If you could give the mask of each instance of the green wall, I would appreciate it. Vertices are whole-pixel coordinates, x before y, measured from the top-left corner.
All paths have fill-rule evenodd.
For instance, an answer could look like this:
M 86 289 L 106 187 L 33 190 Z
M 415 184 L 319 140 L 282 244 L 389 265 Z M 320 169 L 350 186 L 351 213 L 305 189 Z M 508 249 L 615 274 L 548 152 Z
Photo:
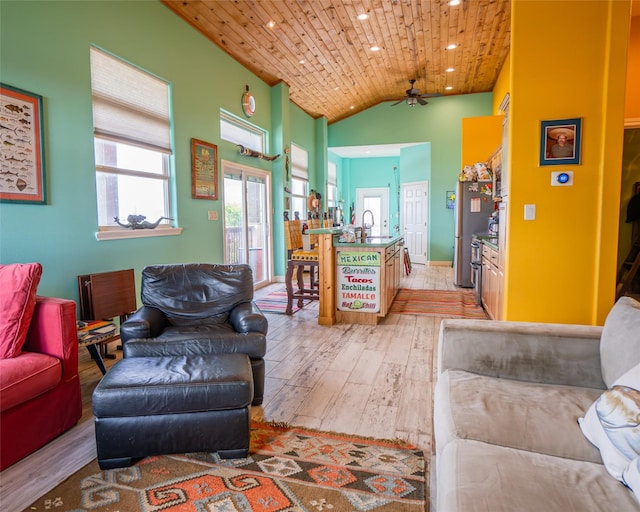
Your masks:
M 421 142 L 430 144 L 429 151 L 422 149 L 430 160 L 430 165 L 424 167 L 424 177 L 420 177 L 421 166 L 401 163 L 402 182 L 429 180 L 429 257 L 431 261 L 453 261 L 453 214 L 445 208 L 445 192 L 455 188 L 457 176 L 461 168 L 461 134 L 462 118 L 490 115 L 492 107 L 492 93 L 477 94 L 431 98 L 427 106 L 412 108 L 402 104 L 392 108 L 389 103 L 384 103 L 329 126 L 329 147 Z M 363 185 L 357 182 L 348 183 L 351 190 Z M 411 173 L 413 179 L 405 178 L 405 170 Z M 414 158 L 409 151 L 409 162 Z M 348 203 L 345 209 L 348 213 Z M 343 168 L 342 173 L 348 172 Z
M 193 200 L 191 196 L 190 139 L 198 138 L 218 145 L 219 158 L 274 172 L 274 219 L 282 219 L 282 158 L 272 163 L 240 156 L 235 145 L 219 140 L 219 113 L 221 108 L 242 117 L 241 96 L 248 84 L 256 99 L 257 111 L 250 121 L 254 124 L 271 132 L 269 154 L 290 143 L 288 133 L 304 136 L 303 144 L 314 157 L 314 120 L 293 105 L 289 119 L 288 89 L 282 92 L 280 87 L 271 88 L 213 44 L 156 0 L 70 2 L 0 1 L 0 78 L 2 82 L 43 96 L 47 205 L 0 204 L 0 263 L 40 261 L 45 269 L 38 293 L 77 299 L 76 275 L 125 268 L 135 268 L 137 277 L 146 264 L 200 261 L 223 262 L 223 221 L 207 221 L 207 210 L 217 210 L 222 220 L 222 201 Z M 128 240 L 96 241 L 97 226 L 89 54 L 92 43 L 169 81 L 172 92 L 175 186 L 173 214 L 178 226 L 184 228 L 181 235 Z M 282 230 L 275 234 L 274 249 L 282 245 Z M 276 258 L 276 274 L 284 274 L 281 258 Z M 282 109 L 272 113 L 273 104 Z M 274 102 L 283 93 L 285 100 Z

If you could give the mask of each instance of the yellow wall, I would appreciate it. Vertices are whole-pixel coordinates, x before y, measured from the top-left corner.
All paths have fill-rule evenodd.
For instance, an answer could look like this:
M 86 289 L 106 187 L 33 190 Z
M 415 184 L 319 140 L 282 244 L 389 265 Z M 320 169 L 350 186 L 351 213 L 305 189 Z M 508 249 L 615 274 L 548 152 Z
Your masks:
M 602 323 L 615 298 L 615 287 L 625 80 L 629 18 L 629 0 L 565 0 L 551 1 L 513 0 L 512 7 L 510 74 L 509 170 L 508 226 L 504 313 L 507 320 L 517 320 L 594 324 Z M 539 166 L 540 121 L 582 117 L 582 159 L 580 165 Z M 551 171 L 574 171 L 574 185 L 570 187 L 551 187 Z M 524 204 L 536 204 L 536 220 L 523 221 Z
M 462 123 L 462 165 L 472 165 L 477 162 L 487 162 L 489 156 L 502 144 L 502 128 L 503 116 L 482 116 L 471 118 L 463 118 Z
M 636 119 L 640 121 L 640 16 L 633 16 L 631 19 L 629 41 L 625 105 L 625 119 Z

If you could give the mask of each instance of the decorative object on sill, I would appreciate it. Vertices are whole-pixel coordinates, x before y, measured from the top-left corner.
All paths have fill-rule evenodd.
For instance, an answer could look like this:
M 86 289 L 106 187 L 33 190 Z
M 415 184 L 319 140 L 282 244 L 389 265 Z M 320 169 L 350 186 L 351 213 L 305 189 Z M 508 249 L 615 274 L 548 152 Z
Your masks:
M 289 217 L 289 213 L 288 211 L 284 211 L 283 214 L 284 221 L 288 221 L 290 220 Z
M 455 198 L 455 191 L 447 191 L 446 194 L 446 208 L 448 209 L 452 209 L 454 208 Z
M 242 145 L 237 145 L 239 149 L 240 154 L 244 156 L 250 156 L 256 158 L 262 159 L 268 161 L 273 161 L 280 157 L 280 153 L 274 156 L 269 156 L 257 151 L 247 148 Z
M 2 140 L 2 168 L 0 172 L 0 202 L 28 203 L 33 204 L 46 204 L 44 152 L 44 140 L 42 122 L 42 111 L 43 101 L 42 96 L 9 86 L 4 84 L 0 84 L 0 110 L 2 118 L 0 125 L 0 136 Z
M 245 85 L 245 91 L 242 96 L 242 108 L 244 113 L 246 117 L 250 118 L 255 114 L 256 108 L 256 102 L 254 97 L 249 91 L 249 85 Z
M 217 157 L 217 145 L 200 140 L 191 138 L 191 145 L 192 181 L 192 199 L 201 199 L 218 200 L 218 180 Z
M 309 219 L 319 219 L 320 217 L 321 205 L 320 201 L 322 197 L 320 193 L 312 189 L 309 195 L 307 200 L 308 216 Z
M 581 118 L 546 121 L 541 121 L 540 157 L 539 166 L 554 165 L 580 164 L 581 134 Z
M 290 160 L 289 156 L 291 151 L 290 147 L 286 147 L 284 151 L 285 153 L 285 184 L 288 184 L 290 179 L 289 168 L 290 164 Z M 285 187 L 285 191 L 287 191 L 286 185 Z
M 115 222 L 119 225 L 125 228 L 130 229 L 155 229 L 163 219 L 169 220 L 173 220 L 172 218 L 164 217 L 160 217 L 156 222 L 152 223 L 145 220 L 147 216 L 141 215 L 129 215 L 127 218 L 128 224 L 125 224 L 120 221 L 119 217 L 114 217 Z

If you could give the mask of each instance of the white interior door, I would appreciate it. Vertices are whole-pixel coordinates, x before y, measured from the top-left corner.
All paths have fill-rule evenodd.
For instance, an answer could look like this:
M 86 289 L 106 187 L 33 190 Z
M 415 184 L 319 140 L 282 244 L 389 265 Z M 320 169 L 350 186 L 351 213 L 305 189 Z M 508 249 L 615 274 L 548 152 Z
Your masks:
M 371 236 L 380 236 L 389 234 L 389 188 L 358 188 L 356 191 L 356 226 L 362 226 L 363 220 L 363 212 L 370 210 L 373 214 L 373 225 L 371 228 Z M 371 225 L 371 215 L 368 212 L 364 220 L 368 227 Z
M 428 219 L 428 182 L 419 182 L 405 183 L 401 185 L 401 208 L 402 216 L 401 221 L 403 228 L 405 242 L 405 246 L 408 250 L 411 262 L 425 264 L 427 260 L 427 243 L 428 239 L 427 235 Z
M 224 178 L 224 206 L 225 262 L 229 264 L 247 263 L 252 267 L 254 284 L 256 288 L 263 286 L 271 281 L 271 261 L 272 257 L 270 215 L 270 175 L 265 171 L 229 162 L 222 161 L 222 171 Z

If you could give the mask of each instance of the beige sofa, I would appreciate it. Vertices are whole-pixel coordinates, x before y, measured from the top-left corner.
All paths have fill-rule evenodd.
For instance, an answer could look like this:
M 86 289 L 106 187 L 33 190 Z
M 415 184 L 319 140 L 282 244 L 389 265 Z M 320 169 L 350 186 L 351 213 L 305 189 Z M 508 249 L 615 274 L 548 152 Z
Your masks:
M 598 449 L 586 439 L 578 422 L 594 402 L 624 374 L 636 378 L 635 390 L 640 390 L 640 303 L 626 297 L 618 301 L 608 316 L 604 327 L 469 320 L 444 320 L 441 325 L 438 354 L 438 376 L 434 399 L 434 427 L 436 454 L 435 499 L 437 512 L 527 512 L 640 511 L 640 486 L 630 485 L 636 494 L 608 473 Z M 639 427 L 632 433 L 640 456 Z M 634 417 L 640 421 L 640 408 Z

